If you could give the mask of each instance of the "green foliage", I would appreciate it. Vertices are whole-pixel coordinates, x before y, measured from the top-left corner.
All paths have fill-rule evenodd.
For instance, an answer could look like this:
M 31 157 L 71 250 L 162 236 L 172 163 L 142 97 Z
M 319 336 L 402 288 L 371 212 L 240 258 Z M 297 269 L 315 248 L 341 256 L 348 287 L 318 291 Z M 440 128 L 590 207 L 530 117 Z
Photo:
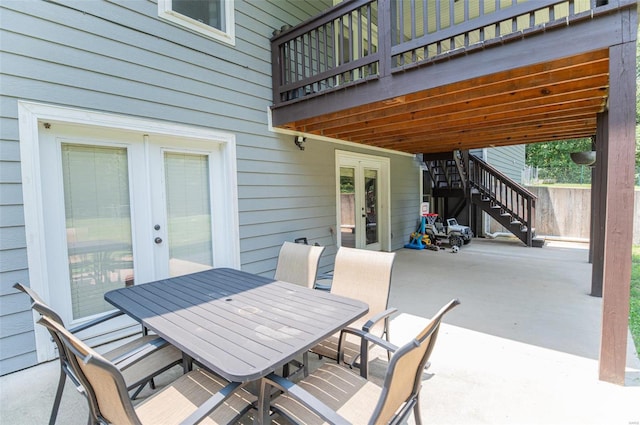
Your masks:
M 353 177 L 349 176 L 341 176 L 340 179 L 340 193 L 346 194 L 350 193 L 354 193 Z
M 526 146 L 526 165 L 540 168 L 538 179 L 560 183 L 590 183 L 590 174 L 588 167 L 576 165 L 570 158 L 570 153 L 574 152 L 589 151 L 592 149 L 592 143 L 590 138 L 585 138 L 581 139 L 573 139 L 564 141 L 550 142 L 530 144 Z
M 572 152 L 589 151 L 592 149 L 591 144 L 591 139 L 587 138 L 581 139 L 574 139 L 563 141 L 530 144 L 526 146 L 526 164 L 532 166 L 544 168 L 566 167 L 571 165 L 575 165 L 571 160 L 569 154 Z
M 640 355 L 640 245 L 633 246 L 632 255 L 631 289 L 630 300 L 630 304 L 629 325 L 631 333 L 633 337 L 638 355 Z

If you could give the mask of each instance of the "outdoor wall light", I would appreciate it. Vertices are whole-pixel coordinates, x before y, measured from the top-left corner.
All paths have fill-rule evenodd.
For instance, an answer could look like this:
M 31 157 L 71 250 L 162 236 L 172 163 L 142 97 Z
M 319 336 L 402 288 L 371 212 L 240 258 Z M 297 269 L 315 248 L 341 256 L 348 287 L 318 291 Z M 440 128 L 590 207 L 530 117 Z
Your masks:
M 302 145 L 306 142 L 306 138 L 303 136 L 295 136 L 294 141 L 295 145 L 301 150 L 303 150 L 306 148 Z

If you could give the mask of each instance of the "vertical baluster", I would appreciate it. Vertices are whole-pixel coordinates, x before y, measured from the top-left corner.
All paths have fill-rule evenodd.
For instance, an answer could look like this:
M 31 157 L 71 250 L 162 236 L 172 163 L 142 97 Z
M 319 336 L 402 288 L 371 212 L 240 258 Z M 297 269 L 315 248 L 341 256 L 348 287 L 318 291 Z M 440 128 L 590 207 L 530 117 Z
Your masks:
M 305 41 L 309 35 L 308 33 L 306 34 L 302 34 L 300 38 L 301 40 L 301 71 L 303 81 L 307 76 L 307 60 L 308 50 L 307 45 L 309 44 Z M 304 93 L 304 88 L 303 91 Z
M 328 38 L 326 47 L 327 63 L 327 69 L 330 70 L 335 68 L 336 60 L 335 56 L 336 54 L 335 29 L 334 20 L 327 23 L 325 31 L 325 38 Z M 337 83 L 336 76 L 334 75 L 330 77 L 329 83 L 331 87 L 335 87 Z
M 329 27 L 332 23 L 328 23 L 323 26 L 323 33 L 324 55 L 324 60 L 325 58 L 324 69 L 328 70 L 332 68 L 332 65 L 330 61 L 329 48 L 329 41 L 328 37 L 329 31 Z
M 288 84 L 288 71 L 290 66 L 289 59 L 287 54 L 288 48 L 288 43 L 282 43 L 280 49 L 280 63 L 284 65 L 280 68 L 280 85 L 282 86 Z M 280 97 L 281 101 L 289 100 L 289 93 L 282 93 L 280 90 Z
M 455 9 L 454 0 L 449 0 L 449 28 L 453 27 L 455 24 Z M 449 50 L 454 50 L 455 48 L 455 39 L 456 38 L 453 37 L 449 38 Z
M 372 9 L 371 4 L 366 5 L 367 19 L 367 50 L 369 55 L 374 53 L 373 49 L 372 30 L 372 15 L 371 13 Z M 375 74 L 376 72 L 373 64 L 368 65 L 370 74 Z
M 302 78 L 301 71 L 302 70 L 301 65 L 301 53 L 300 51 L 302 47 L 301 44 L 301 37 L 297 37 L 295 40 L 295 55 L 296 59 L 295 64 L 296 65 L 295 72 L 295 82 L 299 82 Z M 300 91 L 299 96 L 301 96 L 301 92 L 302 88 L 298 88 L 299 93 Z
M 415 0 L 411 0 L 410 2 L 411 10 L 411 38 L 409 39 L 414 40 L 416 37 L 417 26 L 416 7 Z
M 347 25 L 349 26 L 347 27 L 348 47 L 349 45 L 348 54 L 348 62 L 352 62 L 354 59 L 354 48 L 355 40 L 354 33 L 353 16 L 353 12 L 348 14 Z
M 575 5 L 574 0 L 569 0 L 569 16 L 571 16 L 575 14 Z
M 410 26 L 411 24 L 409 40 L 414 40 L 416 37 L 416 13 L 415 0 L 410 0 Z M 417 49 L 412 49 L 411 54 L 411 62 L 414 63 L 417 61 Z M 404 22 L 404 16 L 403 19 Z
M 468 0 L 464 0 L 463 5 L 463 22 L 468 22 L 470 19 L 470 5 Z M 465 47 L 465 48 L 469 46 L 470 42 L 469 32 L 465 30 L 464 37 L 464 43 L 463 47 Z
M 529 15 L 529 28 L 533 28 L 535 25 L 535 12 L 530 12 Z
M 317 61 L 316 66 L 316 75 L 321 73 L 321 66 L 320 61 L 321 63 L 320 50 L 320 30 L 321 26 L 316 29 L 315 35 L 315 39 L 316 45 L 315 44 L 316 58 Z M 320 84 L 318 81 L 318 85 Z M 320 89 L 320 87 L 317 88 Z
M 355 34 L 353 26 L 353 12 L 348 14 L 347 22 L 348 22 L 347 34 L 348 40 L 348 62 L 352 62 L 354 59 L 354 46 L 355 40 L 354 38 Z M 349 72 L 350 77 L 350 81 L 353 81 L 356 77 L 353 68 Z
M 359 42 L 357 56 L 358 54 L 358 59 L 364 57 L 364 51 L 363 32 L 362 23 L 363 19 L 362 10 L 360 7 L 357 12 L 358 32 L 358 44 Z
M 553 5 L 548 7 L 549 17 L 549 21 L 551 22 L 555 20 L 555 5 L 554 7 Z
M 449 0 L 449 27 L 453 27 L 455 24 L 455 3 L 454 5 L 455 0 Z
M 339 28 L 338 49 L 339 52 L 337 60 L 338 65 L 342 65 L 344 62 L 345 57 L 344 46 L 344 17 L 340 17 L 338 19 Z
M 423 32 L 423 36 L 425 36 L 428 32 L 428 0 L 422 0 L 422 5 L 423 13 L 422 20 Z M 427 56 L 425 53 L 425 57 Z

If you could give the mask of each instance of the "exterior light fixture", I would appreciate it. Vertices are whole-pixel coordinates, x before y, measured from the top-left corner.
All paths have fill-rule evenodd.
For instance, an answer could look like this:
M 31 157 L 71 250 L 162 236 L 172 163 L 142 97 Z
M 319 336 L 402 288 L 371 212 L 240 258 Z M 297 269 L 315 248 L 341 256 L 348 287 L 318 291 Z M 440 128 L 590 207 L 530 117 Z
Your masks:
M 303 150 L 306 148 L 302 145 L 306 142 L 306 138 L 303 136 L 295 136 L 294 141 L 295 145 L 301 150 Z
M 584 152 L 574 152 L 569 154 L 573 162 L 577 164 L 577 165 L 594 166 L 596 159 L 596 151 L 586 151 Z
M 570 157 L 573 162 L 578 165 L 593 167 L 596 161 L 596 153 L 595 149 L 596 143 L 595 136 L 591 136 L 591 142 L 592 150 L 590 151 L 576 152 L 570 153 Z

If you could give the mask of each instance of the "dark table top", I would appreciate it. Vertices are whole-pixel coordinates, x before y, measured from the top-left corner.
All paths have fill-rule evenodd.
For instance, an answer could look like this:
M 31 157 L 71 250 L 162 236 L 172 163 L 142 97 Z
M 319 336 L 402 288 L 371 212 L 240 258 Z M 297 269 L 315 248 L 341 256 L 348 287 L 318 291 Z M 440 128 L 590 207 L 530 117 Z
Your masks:
M 270 373 L 367 312 L 369 307 L 363 302 L 300 286 L 228 268 L 218 268 L 201 272 L 115 290 L 105 293 L 106 300 L 164 338 L 201 364 L 231 381 L 244 382 L 256 380 Z

